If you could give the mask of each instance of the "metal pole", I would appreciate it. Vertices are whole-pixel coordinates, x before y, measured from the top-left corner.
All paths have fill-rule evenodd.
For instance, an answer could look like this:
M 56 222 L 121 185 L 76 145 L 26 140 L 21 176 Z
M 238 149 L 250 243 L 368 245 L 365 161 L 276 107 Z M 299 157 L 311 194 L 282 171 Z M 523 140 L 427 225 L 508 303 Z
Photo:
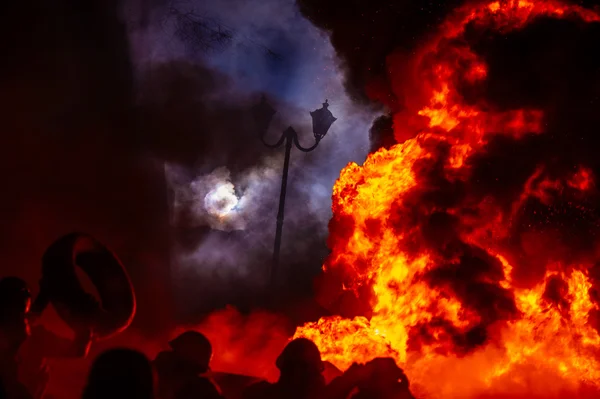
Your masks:
M 271 287 L 275 287 L 277 280 L 277 271 L 279 264 L 279 257 L 281 244 L 283 225 L 284 221 L 285 203 L 289 165 L 294 132 L 290 127 L 284 133 L 286 137 L 286 142 L 284 164 L 282 178 L 278 213 L 273 255 L 271 268 L 270 279 Z

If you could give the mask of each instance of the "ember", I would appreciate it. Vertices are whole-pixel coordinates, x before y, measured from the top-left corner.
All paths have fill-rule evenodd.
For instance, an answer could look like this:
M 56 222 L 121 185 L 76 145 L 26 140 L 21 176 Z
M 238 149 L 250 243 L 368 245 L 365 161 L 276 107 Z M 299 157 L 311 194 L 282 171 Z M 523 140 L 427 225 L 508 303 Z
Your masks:
M 405 108 L 395 116 L 395 137 L 410 139 L 370 155 L 363 166 L 348 164 L 334 187 L 329 244 L 332 251 L 324 266 L 325 278 L 320 287 L 322 302 L 336 312 L 341 296 L 354 298 L 355 311 L 309 323 L 298 329 L 295 336 L 313 339 L 323 353 L 323 357 L 345 371 L 354 362 L 363 363 L 376 357 L 391 356 L 407 371 L 415 392 L 425 397 L 478 397 L 482 395 L 535 396 L 585 396 L 582 392 L 600 387 L 600 336 L 595 325 L 599 308 L 593 284 L 595 259 L 557 254 L 560 229 L 517 229 L 526 213 L 553 221 L 559 202 L 585 213 L 587 209 L 581 195 L 595 195 L 594 172 L 583 164 L 566 173 L 552 173 L 547 165 L 536 165 L 520 186 L 519 192 L 504 196 L 471 192 L 476 177 L 474 161 L 490 152 L 491 136 L 517 141 L 544 134 L 546 113 L 537 108 L 501 109 L 482 102 L 467 101 L 463 93 L 475 90 L 488 78 L 488 65 L 468 44 L 466 30 L 489 29 L 506 34 L 524 28 L 541 17 L 574 20 L 590 23 L 600 21 L 596 12 L 554 1 L 505 1 L 461 8 L 441 26 L 440 34 L 409 61 L 414 79 L 409 94 L 401 82 L 406 76 L 394 78 L 395 57 L 390 57 L 389 67 L 397 95 L 406 99 Z

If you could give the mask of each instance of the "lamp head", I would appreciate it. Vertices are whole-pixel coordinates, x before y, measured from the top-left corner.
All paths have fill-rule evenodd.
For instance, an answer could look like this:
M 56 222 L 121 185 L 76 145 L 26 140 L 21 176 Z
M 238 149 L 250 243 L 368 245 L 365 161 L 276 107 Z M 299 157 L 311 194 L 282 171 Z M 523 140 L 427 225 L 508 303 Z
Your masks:
M 312 118 L 313 126 L 313 132 L 316 140 L 320 141 L 327 133 L 332 124 L 337 120 L 328 109 L 329 105 L 327 100 L 322 104 L 322 108 L 318 109 L 314 111 L 310 112 Z

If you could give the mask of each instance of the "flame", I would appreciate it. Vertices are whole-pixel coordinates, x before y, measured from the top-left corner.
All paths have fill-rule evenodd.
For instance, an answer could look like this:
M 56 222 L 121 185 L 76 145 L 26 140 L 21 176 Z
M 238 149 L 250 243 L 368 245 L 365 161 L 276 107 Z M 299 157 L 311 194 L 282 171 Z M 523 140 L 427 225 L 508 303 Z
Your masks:
M 440 27 L 440 35 L 415 56 L 413 72 L 420 78 L 418 90 L 409 95 L 404 113 L 395 117 L 395 132 L 401 143 L 370 155 L 362 166 L 352 163 L 343 170 L 333 189 L 333 218 L 330 225 L 331 254 L 324 265 L 325 274 L 335 274 L 346 292 L 368 304 L 370 314 L 347 318 L 339 316 L 327 317 L 298 328 L 295 337 L 308 337 L 317 343 L 324 358 L 342 369 L 383 356 L 393 358 L 406 369 L 416 393 L 433 397 L 471 398 L 486 395 L 558 396 L 567 391 L 574 398 L 590 386 L 600 386 L 600 336 L 590 319 L 598 310 L 589 273 L 590 264 L 546 264 L 545 276 L 527 287 L 516 283 L 513 275 L 518 258 L 506 252 L 500 242 L 509 235 L 510 225 L 532 197 L 543 204 L 551 201 L 555 194 L 568 189 L 583 192 L 593 189 L 594 176 L 591 170 L 580 165 L 570 176 L 554 178 L 541 165 L 528 179 L 507 213 L 492 198 L 472 199 L 472 208 L 487 218 L 465 214 L 449 205 L 446 210 L 449 216 L 460 217 L 459 240 L 489 265 L 489 273 L 477 276 L 478 284 L 493 290 L 506 299 L 488 306 L 490 314 L 478 310 L 467 300 L 474 294 L 467 289 L 463 292 L 433 279 L 440 273 L 458 273 L 456 266 L 461 260 L 444 258 L 421 243 L 423 226 L 416 220 L 418 211 L 430 215 L 437 211 L 415 200 L 415 193 L 436 188 L 419 174 L 442 159 L 445 179 L 458 182 L 470 175 L 470 158 L 485 148 L 490 134 L 503 134 L 517 140 L 543 132 L 544 113 L 539 109 L 496 110 L 486 104 L 467 104 L 457 89 L 458 83 L 476 84 L 486 78 L 489 68 L 468 46 L 459 44 L 444 48 L 444 44 L 460 36 L 468 24 L 483 24 L 503 32 L 519 29 L 541 15 L 560 19 L 567 16 L 589 22 L 600 20 L 596 12 L 555 1 L 495 1 L 461 8 Z M 477 332 L 485 329 L 485 337 L 478 341 Z M 396 92 L 404 92 L 399 82 L 394 82 Z M 438 148 L 447 148 L 447 156 L 441 157 Z

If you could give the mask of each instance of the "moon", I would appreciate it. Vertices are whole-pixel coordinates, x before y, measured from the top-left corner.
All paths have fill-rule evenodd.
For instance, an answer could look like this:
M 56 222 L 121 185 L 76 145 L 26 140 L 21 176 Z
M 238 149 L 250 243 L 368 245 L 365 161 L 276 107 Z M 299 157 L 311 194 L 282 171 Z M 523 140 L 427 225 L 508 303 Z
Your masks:
M 218 185 L 207 193 L 204 199 L 205 210 L 211 215 L 220 218 L 225 217 L 232 212 L 237 205 L 239 201 L 238 197 L 236 196 L 233 184 L 228 182 L 218 183 Z

